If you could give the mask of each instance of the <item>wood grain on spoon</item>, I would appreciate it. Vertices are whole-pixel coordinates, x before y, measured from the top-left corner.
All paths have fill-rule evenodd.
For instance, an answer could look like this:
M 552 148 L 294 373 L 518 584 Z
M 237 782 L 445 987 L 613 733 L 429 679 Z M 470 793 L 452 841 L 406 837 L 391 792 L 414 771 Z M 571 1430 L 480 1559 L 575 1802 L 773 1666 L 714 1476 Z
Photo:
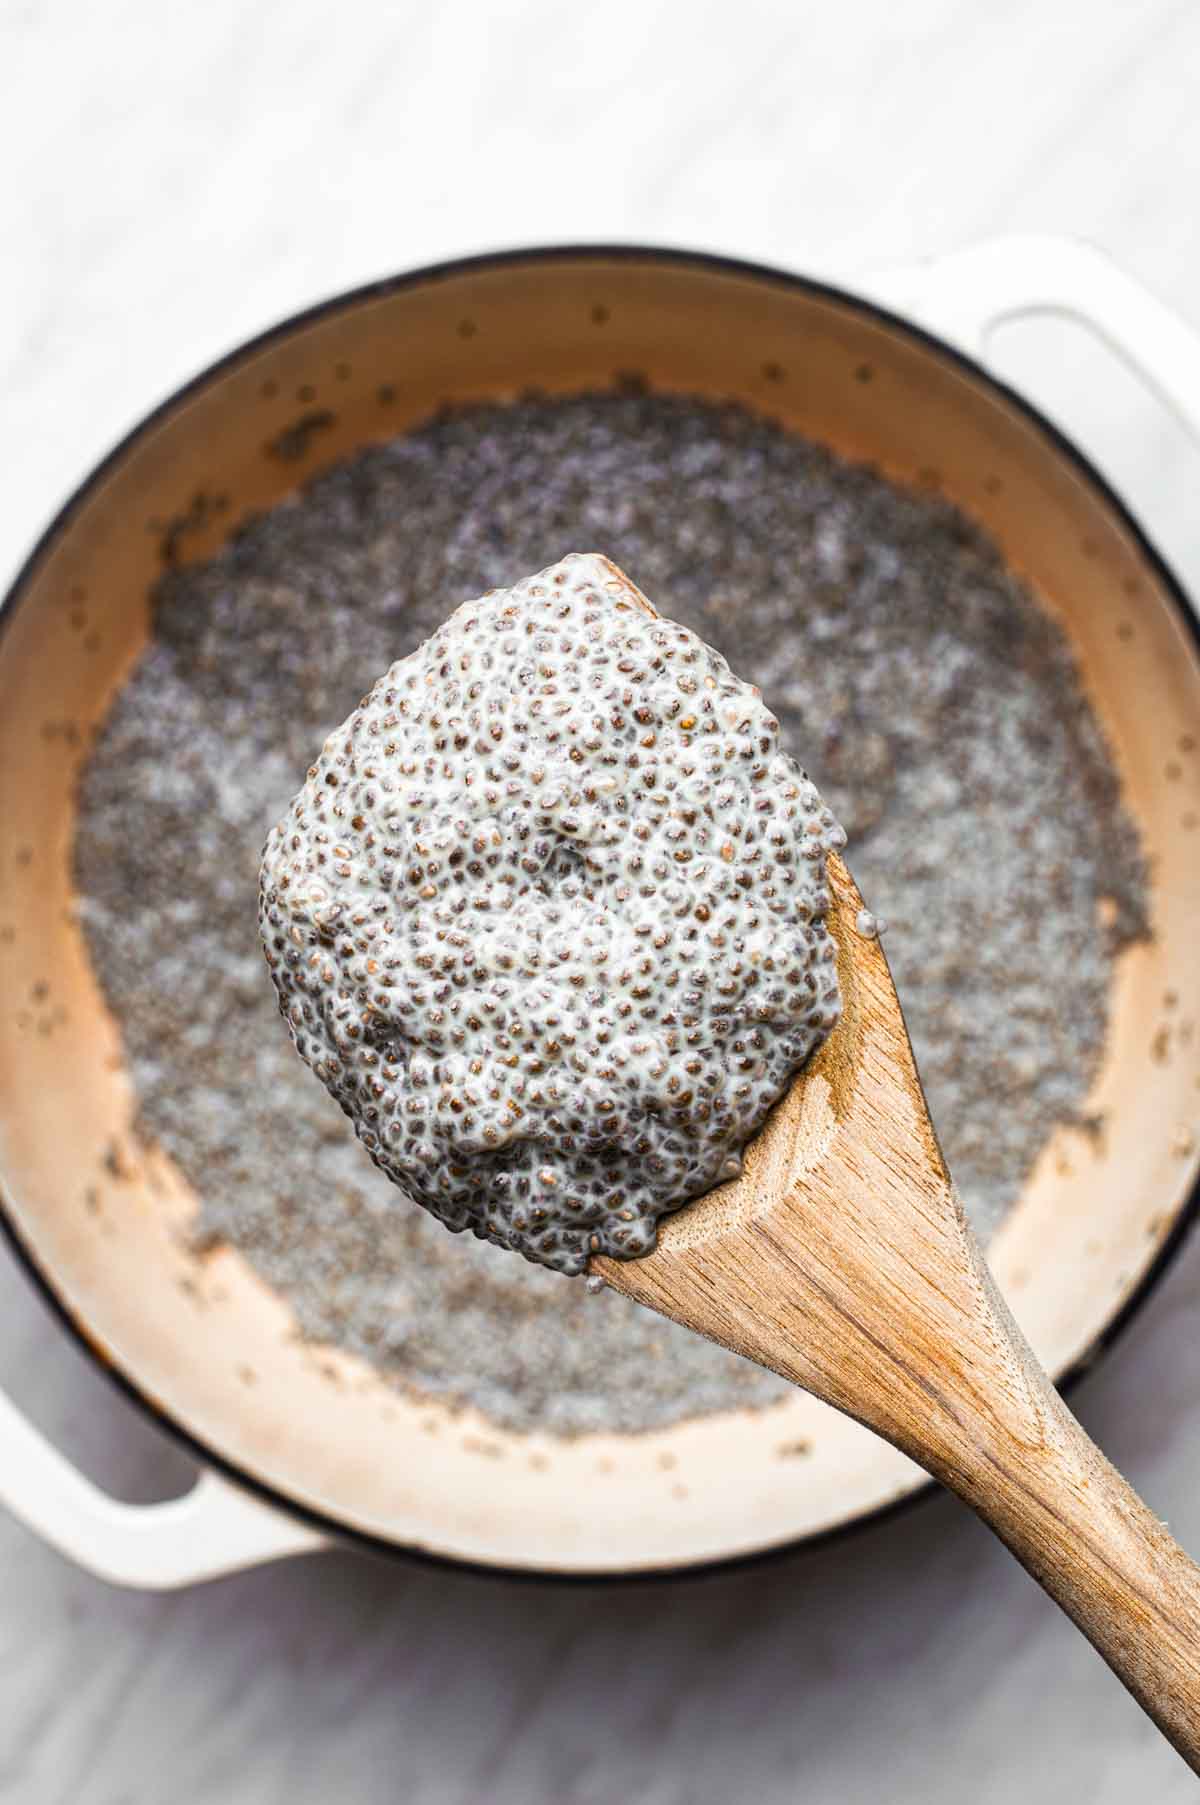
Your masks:
M 742 1177 L 697 1200 L 663 1223 L 656 1252 L 628 1263 L 595 1257 L 590 1264 L 614 1289 L 775 1372 L 857 1419 L 898 1447 L 972 1507 L 1081 1629 L 1193 1769 L 1200 1772 L 1200 1571 L 1082 1430 L 1045 1375 L 994 1285 L 949 1177 L 927 1109 L 900 1007 L 881 944 L 855 931 L 861 898 L 842 860 L 830 859 L 831 924 L 838 946 L 844 1017 L 748 1147 Z M 614 567 L 629 603 L 650 606 Z

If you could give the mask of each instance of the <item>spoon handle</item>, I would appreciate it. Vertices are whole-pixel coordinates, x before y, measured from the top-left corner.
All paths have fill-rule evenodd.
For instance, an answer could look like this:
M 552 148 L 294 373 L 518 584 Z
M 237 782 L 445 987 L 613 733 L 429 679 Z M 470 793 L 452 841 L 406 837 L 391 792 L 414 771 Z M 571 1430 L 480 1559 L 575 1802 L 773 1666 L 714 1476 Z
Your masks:
M 613 1286 L 778 1373 L 856 1418 L 902 1450 L 974 1509 L 1081 1630 L 1193 1770 L 1200 1774 L 1200 1570 L 1088 1437 L 1042 1370 L 991 1277 L 944 1174 L 928 1173 L 919 1195 L 889 1215 L 897 1184 L 875 1183 L 879 1148 L 868 1140 L 854 1166 L 829 1164 L 827 1191 L 784 1185 L 777 1212 L 703 1244 L 688 1244 L 684 1218 L 645 1261 L 599 1263 Z M 760 1159 L 773 1158 L 769 1137 Z M 888 1242 L 898 1221 L 905 1233 Z
M 986 1411 L 971 1411 L 971 1434 L 949 1459 L 920 1455 L 929 1470 L 974 1509 L 1085 1635 L 1191 1768 L 1200 1774 L 1200 1569 L 1095 1445 L 1040 1370 L 1005 1306 L 996 1299 L 1013 1357 L 1011 1385 L 1000 1398 L 992 1390 Z

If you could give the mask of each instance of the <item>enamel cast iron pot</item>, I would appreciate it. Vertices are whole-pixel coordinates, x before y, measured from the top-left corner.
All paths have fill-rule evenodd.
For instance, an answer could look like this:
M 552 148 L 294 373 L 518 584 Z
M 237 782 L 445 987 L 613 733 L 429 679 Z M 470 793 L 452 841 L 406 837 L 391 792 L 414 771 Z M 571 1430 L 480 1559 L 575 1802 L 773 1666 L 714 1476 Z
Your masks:
M 681 1570 L 766 1551 L 858 1521 L 918 1489 L 924 1478 L 904 1457 L 801 1392 L 765 1413 L 737 1412 L 638 1437 L 524 1438 L 390 1391 L 352 1359 L 299 1345 L 283 1308 L 236 1253 L 220 1250 L 197 1268 L 177 1233 L 195 1203 L 179 1173 L 133 1138 L 131 1085 L 72 910 L 70 847 L 81 749 L 143 645 L 165 532 L 178 559 L 209 557 L 241 516 L 269 506 L 325 465 L 421 420 L 446 401 L 598 386 L 635 370 L 655 386 L 737 399 L 905 482 L 932 482 L 985 526 L 1070 636 L 1150 856 L 1154 940 L 1125 953 L 1114 976 L 1108 1051 L 1089 1106 L 1105 1118 L 1102 1138 L 1058 1134 L 990 1249 L 994 1273 L 1044 1365 L 1060 1379 L 1092 1360 L 1150 1288 L 1195 1208 L 1200 1112 L 1200 987 L 1200 642 L 1187 600 L 1115 495 L 1069 443 L 981 366 L 987 329 L 999 319 L 1042 309 L 1086 319 L 1200 432 L 1200 342 L 1096 252 L 1064 242 L 1019 240 L 988 246 L 871 284 L 871 299 L 776 271 L 705 256 L 639 249 L 565 249 L 490 256 L 413 273 L 333 301 L 276 328 L 206 372 L 160 407 L 84 482 L 35 549 L 0 614 L 0 1182 L 11 1245 L 75 1334 L 141 1404 L 199 1454 L 204 1475 L 186 1498 L 148 1507 L 123 1505 L 101 1494 L 0 1399 L 0 1498 L 32 1527 L 93 1572 L 133 1585 L 169 1587 L 351 1535 L 380 1546 L 495 1568 L 571 1576 Z M 52 985 L 46 1007 L 28 1001 L 42 980 Z M 42 733 L 48 716 L 76 731 Z

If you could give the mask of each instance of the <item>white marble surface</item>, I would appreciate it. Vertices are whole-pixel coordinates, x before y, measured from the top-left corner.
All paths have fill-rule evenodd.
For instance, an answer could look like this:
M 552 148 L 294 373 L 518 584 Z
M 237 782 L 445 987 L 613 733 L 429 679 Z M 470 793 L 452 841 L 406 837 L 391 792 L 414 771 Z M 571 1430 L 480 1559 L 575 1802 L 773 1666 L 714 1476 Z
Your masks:
M 712 246 L 825 271 L 862 269 L 1007 231 L 1065 230 L 1096 238 L 1199 327 L 1200 11 L 1193 0 L 1020 0 L 992 9 L 939 0 L 831 5 L 626 3 L 582 10 L 541 0 L 488 7 L 219 0 L 188 8 L 0 0 L 0 245 L 0 397 L 4 466 L 0 575 L 8 575 L 69 486 L 151 402 L 237 339 L 331 290 L 446 253 L 528 241 L 619 236 Z M 365 1804 L 716 1805 L 744 1796 L 775 1801 L 1183 1801 L 1194 1783 L 1090 1651 L 974 1521 L 942 1499 L 853 1540 L 735 1575 L 650 1588 L 563 1591 L 328 1554 L 164 1599 L 120 1594 L 74 1571 L 13 1524 L 0 1520 L 0 1799 L 22 1805 L 320 1805 L 337 1795 Z M 1200 1550 L 1200 1242 L 1186 1253 L 1114 1355 L 1077 1394 L 1079 1413 L 1187 1544 Z M 1012 331 L 1002 356 L 1116 472 L 1180 570 L 1200 591 L 1200 454 L 1108 359 L 1063 327 Z M 188 1465 L 85 1365 L 5 1258 L 0 1264 L 0 1381 L 93 1473 L 129 1498 L 159 1497 L 185 1484 Z

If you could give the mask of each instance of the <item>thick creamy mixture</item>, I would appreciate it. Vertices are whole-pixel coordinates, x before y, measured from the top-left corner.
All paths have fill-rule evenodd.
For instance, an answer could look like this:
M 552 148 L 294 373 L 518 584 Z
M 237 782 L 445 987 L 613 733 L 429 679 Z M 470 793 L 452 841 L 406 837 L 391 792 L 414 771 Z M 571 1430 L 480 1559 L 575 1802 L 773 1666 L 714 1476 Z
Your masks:
M 345 1110 L 375 1162 L 442 1221 L 568 1274 L 583 1271 L 592 1252 L 632 1258 L 654 1247 L 659 1216 L 739 1171 L 739 1155 L 793 1075 L 838 1020 L 836 950 L 827 928 L 826 854 L 846 841 L 813 784 L 780 746 L 779 725 L 756 691 L 690 630 L 660 618 L 607 558 L 574 555 L 520 583 L 461 606 L 421 648 L 392 666 L 324 748 L 298 797 L 268 839 L 261 872 L 260 925 L 268 961 L 297 1049 Z

